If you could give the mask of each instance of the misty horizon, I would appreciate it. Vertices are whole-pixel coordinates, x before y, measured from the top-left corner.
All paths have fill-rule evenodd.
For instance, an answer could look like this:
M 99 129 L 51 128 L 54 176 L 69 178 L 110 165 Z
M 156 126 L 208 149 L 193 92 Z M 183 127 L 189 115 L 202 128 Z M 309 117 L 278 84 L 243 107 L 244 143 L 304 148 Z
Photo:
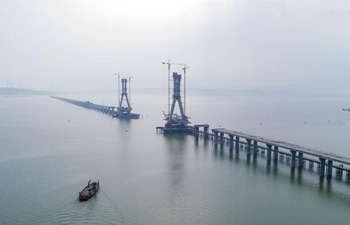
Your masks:
M 188 72 L 188 88 L 215 89 L 219 88 L 230 89 L 235 87 L 270 88 L 284 88 L 293 91 L 324 93 L 349 93 L 348 85 L 350 81 L 348 60 L 350 32 L 348 26 L 350 2 L 338 0 L 332 2 L 309 0 L 301 2 L 297 1 L 257 1 L 247 2 L 242 0 L 232 1 L 219 0 L 215 1 L 202 0 L 169 2 L 155 0 L 147 1 L 88 1 L 2 1 L 1 26 L 3 31 L 1 35 L 0 86 L 5 87 L 11 84 L 17 88 L 64 91 L 83 90 L 108 90 L 116 88 L 117 83 L 114 73 L 133 74 L 133 88 L 154 88 L 167 87 L 167 66 L 160 63 L 169 59 L 173 62 L 186 63 L 190 68 Z M 172 72 L 181 72 L 181 67 L 172 66 Z

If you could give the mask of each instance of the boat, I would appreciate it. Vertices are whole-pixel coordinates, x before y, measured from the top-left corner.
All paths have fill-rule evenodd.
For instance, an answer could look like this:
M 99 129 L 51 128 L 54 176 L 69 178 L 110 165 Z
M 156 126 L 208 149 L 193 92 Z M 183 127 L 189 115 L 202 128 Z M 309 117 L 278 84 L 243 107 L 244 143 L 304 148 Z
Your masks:
M 100 185 L 99 186 L 99 181 L 90 183 L 92 182 L 89 179 L 88 185 L 80 192 L 79 193 L 79 199 L 80 201 L 84 201 L 89 199 L 95 195 L 99 189 Z

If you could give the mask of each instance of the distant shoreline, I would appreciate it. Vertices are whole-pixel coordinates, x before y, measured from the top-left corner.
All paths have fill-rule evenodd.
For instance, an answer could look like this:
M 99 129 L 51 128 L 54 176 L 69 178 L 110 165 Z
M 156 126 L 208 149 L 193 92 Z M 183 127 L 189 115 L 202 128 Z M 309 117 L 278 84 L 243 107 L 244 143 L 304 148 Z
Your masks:
M 15 96 L 24 95 L 48 95 L 52 94 L 51 92 L 43 91 L 38 91 L 27 89 L 9 88 L 4 88 L 0 87 L 0 95 L 6 96 L 10 96 L 17 95 Z

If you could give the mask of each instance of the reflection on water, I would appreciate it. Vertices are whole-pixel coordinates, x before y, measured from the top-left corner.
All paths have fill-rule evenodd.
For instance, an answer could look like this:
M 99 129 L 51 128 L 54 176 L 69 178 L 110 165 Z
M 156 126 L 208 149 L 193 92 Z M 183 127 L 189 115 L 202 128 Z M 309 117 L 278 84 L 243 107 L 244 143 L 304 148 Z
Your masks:
M 254 172 L 258 170 L 260 175 L 261 169 L 263 165 L 263 160 L 265 160 L 266 171 L 266 175 L 273 174 L 275 178 L 281 179 L 285 178 L 289 176 L 291 178 L 289 180 L 292 187 L 308 188 L 311 191 L 316 189 L 316 184 L 312 180 L 318 179 L 318 191 L 323 198 L 325 197 L 328 199 L 337 200 L 343 203 L 347 206 L 350 205 L 350 196 L 345 194 L 338 190 L 333 190 L 333 184 L 334 180 L 341 184 L 346 185 L 346 188 L 350 188 L 349 181 L 348 179 L 342 179 L 334 175 L 334 177 L 330 176 L 325 176 L 323 177 L 319 176 L 319 168 L 306 168 L 306 164 L 302 167 L 290 167 L 290 161 L 287 157 L 285 161 L 281 158 L 278 160 L 266 160 L 265 156 L 257 153 L 250 153 L 242 149 L 238 150 L 229 149 L 223 145 L 213 143 L 215 160 L 216 159 L 224 160 L 226 156 L 231 163 L 240 163 L 240 152 L 243 152 L 243 158 L 246 158 L 245 163 L 248 168 L 252 168 Z M 280 174 L 278 169 L 281 165 L 283 168 Z M 236 160 L 232 161 L 234 154 Z M 228 155 L 224 153 L 228 150 Z M 311 180 L 309 176 L 314 176 Z M 307 174 L 306 178 L 302 177 Z M 289 170 L 285 169 L 289 167 Z M 195 145 L 198 146 L 198 143 Z
M 114 119 L 106 115 L 44 97 L 9 100 L 2 100 L 0 107 L 0 118 L 8 118 L 3 120 L 0 129 L 0 138 L 2 146 L 0 152 L 0 177 L 4 180 L 1 184 L 0 224 L 175 224 L 233 224 L 258 224 L 262 225 L 279 224 L 346 224 L 350 219 L 350 187 L 347 180 L 334 177 L 330 179 L 318 177 L 317 168 L 291 168 L 287 159 L 276 161 L 267 161 L 265 155 L 250 153 L 244 150 L 229 149 L 229 145 L 215 145 L 212 140 L 199 139 L 197 143 L 192 136 L 178 135 L 164 136 L 155 132 L 154 128 L 162 122 L 161 107 L 155 103 L 154 111 L 150 111 L 146 96 L 135 96 L 133 100 L 142 99 L 134 106 L 141 107 L 136 111 L 147 112 L 150 116 L 136 121 L 126 121 Z M 260 107 L 259 116 L 253 111 L 228 108 L 215 123 L 227 124 L 227 128 L 238 129 L 244 127 L 253 130 L 257 128 L 252 125 L 259 120 L 266 120 L 265 107 L 252 103 L 255 107 Z M 257 134 L 265 132 L 267 137 L 276 130 L 290 132 L 286 137 L 295 138 L 296 130 L 315 130 L 314 135 L 320 136 L 319 126 L 330 126 L 316 121 L 324 117 L 308 115 L 316 122 L 308 128 L 298 124 L 300 113 L 290 120 L 291 131 L 284 128 L 279 116 L 286 109 L 276 110 L 278 124 L 264 122 L 264 128 L 257 129 Z M 86 202 L 77 201 L 78 193 L 89 179 L 100 179 L 101 189 L 95 197 Z M 207 120 L 212 119 L 212 113 L 207 114 L 206 105 L 199 102 L 193 102 L 199 112 L 191 111 L 192 118 Z M 340 133 L 347 130 L 347 122 L 330 128 Z M 219 101 L 215 109 L 222 109 L 226 105 Z M 286 107 L 289 115 L 300 111 Z M 86 97 L 80 96 L 93 102 L 95 96 Z M 247 118 L 237 116 L 247 114 Z M 338 120 L 346 121 L 346 117 Z

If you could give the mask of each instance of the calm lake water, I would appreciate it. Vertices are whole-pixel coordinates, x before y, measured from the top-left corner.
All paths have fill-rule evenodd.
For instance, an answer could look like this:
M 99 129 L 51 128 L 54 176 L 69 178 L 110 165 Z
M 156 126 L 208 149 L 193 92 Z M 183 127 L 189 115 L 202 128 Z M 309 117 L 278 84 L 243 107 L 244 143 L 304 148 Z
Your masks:
M 156 133 L 155 127 L 164 124 L 162 111 L 168 107 L 166 95 L 133 94 L 134 112 L 143 114 L 141 120 L 121 121 L 101 113 L 83 108 L 43 96 L 30 97 L 22 96 L 12 97 L 6 96 L 0 97 L 0 194 L 0 224 L 153 224 L 231 224 L 244 225 L 257 224 L 261 225 L 282 224 L 347 224 L 350 220 L 350 183 L 345 179 L 320 180 L 316 170 L 303 169 L 292 172 L 288 164 L 281 162 L 276 165 L 268 165 L 263 155 L 248 159 L 244 151 L 230 153 L 228 146 L 215 148 L 212 142 L 201 140 L 196 144 L 192 136 L 165 136 Z M 302 145 L 324 151 L 350 156 L 350 113 L 340 110 L 350 105 L 350 98 L 282 97 L 235 96 L 231 95 L 213 96 L 193 95 L 188 100 L 187 113 L 194 123 L 208 123 L 212 128 L 223 127 Z M 100 180 L 101 188 L 97 195 L 86 202 L 78 202 L 78 192 L 85 187 L 89 179 Z M 66 97 L 108 105 L 115 105 L 117 101 L 114 95 L 71 95 Z

